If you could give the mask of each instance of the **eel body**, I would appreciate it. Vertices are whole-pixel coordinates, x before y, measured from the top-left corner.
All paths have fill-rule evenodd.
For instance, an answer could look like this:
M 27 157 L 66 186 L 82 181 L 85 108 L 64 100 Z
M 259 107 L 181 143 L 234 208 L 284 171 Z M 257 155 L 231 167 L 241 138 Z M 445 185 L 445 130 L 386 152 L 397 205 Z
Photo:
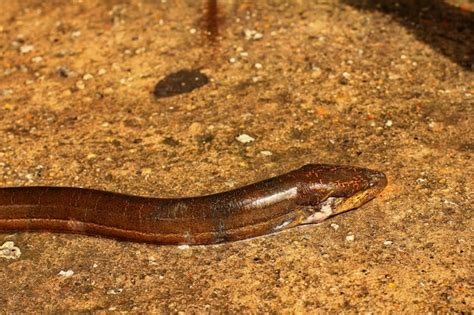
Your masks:
M 43 231 L 76 233 L 117 238 L 124 240 L 163 244 L 210 244 L 244 239 L 272 233 L 303 224 L 316 223 L 336 214 L 359 207 L 376 196 L 388 184 L 385 175 L 380 172 L 363 168 L 320 164 L 310 164 L 285 174 L 229 191 L 203 196 L 179 198 L 158 198 L 135 196 L 91 189 L 64 187 L 10 187 L 0 188 L 0 231 Z

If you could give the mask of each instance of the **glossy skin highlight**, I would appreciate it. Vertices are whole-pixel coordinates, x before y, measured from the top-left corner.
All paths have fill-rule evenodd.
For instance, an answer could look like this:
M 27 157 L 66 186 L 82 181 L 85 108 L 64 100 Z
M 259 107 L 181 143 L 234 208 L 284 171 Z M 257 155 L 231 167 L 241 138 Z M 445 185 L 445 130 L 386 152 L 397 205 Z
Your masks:
M 321 164 L 310 164 L 285 174 L 225 192 L 203 196 L 180 198 L 150 198 L 89 189 L 64 187 L 18 187 L 0 188 L 0 231 L 35 231 L 66 232 L 111 237 L 125 240 L 161 244 L 209 244 L 246 239 L 276 232 L 302 224 L 317 223 L 331 216 L 359 207 L 375 197 L 388 184 L 385 175 L 380 172 L 362 168 Z

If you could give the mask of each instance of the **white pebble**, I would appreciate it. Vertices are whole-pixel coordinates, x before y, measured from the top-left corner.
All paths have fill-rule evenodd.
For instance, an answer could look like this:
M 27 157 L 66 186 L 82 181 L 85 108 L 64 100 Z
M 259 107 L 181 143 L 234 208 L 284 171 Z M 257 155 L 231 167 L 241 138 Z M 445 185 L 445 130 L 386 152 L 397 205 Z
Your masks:
M 34 46 L 32 45 L 24 45 L 20 47 L 20 53 L 25 54 L 31 52 L 34 48 Z
M 10 241 L 6 242 L 0 246 L 0 258 L 11 259 L 17 259 L 21 256 L 21 252 L 20 248 L 15 246 L 14 242 Z
M 124 290 L 121 288 L 111 288 L 113 289 L 109 289 L 107 292 L 108 295 L 115 295 L 119 294 Z
M 382 243 L 387 246 L 393 244 L 393 242 L 389 240 L 387 240 Z
M 79 30 L 72 32 L 71 35 L 72 38 L 77 38 L 81 36 L 81 31 Z
M 242 143 L 249 143 L 254 141 L 255 139 L 252 137 L 246 134 L 242 134 L 237 137 L 236 136 L 236 140 Z
M 335 223 L 332 223 L 330 226 L 336 231 L 339 229 L 339 225 Z
M 71 277 L 74 273 L 74 271 L 70 269 L 66 271 L 62 270 L 57 274 L 64 277 Z
M 263 38 L 263 34 L 254 30 L 249 29 L 245 29 L 244 31 L 244 35 L 247 40 L 259 40 Z
M 37 57 L 33 57 L 31 60 L 32 62 L 37 63 L 41 62 L 43 59 L 41 56 L 35 56 Z
M 263 68 L 262 64 L 258 63 L 255 63 L 254 67 L 257 69 L 262 69 Z
M 391 127 L 393 124 L 392 120 L 387 120 L 385 124 L 386 127 Z
M 236 58 L 232 57 L 230 58 L 229 59 L 230 64 L 231 63 L 235 63 L 236 62 Z
M 272 154 L 272 152 L 271 151 L 263 150 L 265 151 L 261 151 L 260 154 L 262 154 L 264 156 L 271 156 Z
M 83 90 L 85 87 L 85 85 L 83 81 L 77 81 L 75 85 L 76 85 L 76 86 L 79 90 Z
M 190 246 L 188 245 L 180 245 L 179 244 L 178 249 L 182 250 L 186 250 L 190 248 Z
M 83 80 L 85 80 L 85 81 L 93 79 L 93 76 L 90 74 L 88 73 L 83 76 Z
M 107 73 L 106 69 L 101 68 L 100 70 L 99 68 L 98 75 L 105 75 Z
M 416 181 L 419 185 L 420 184 L 427 182 L 427 179 L 423 178 L 419 177 L 421 178 L 417 178 Z
M 9 96 L 13 94 L 13 90 L 11 89 L 5 89 L 2 91 L 2 95 L 5 96 Z
M 355 236 L 352 234 L 348 234 L 346 237 L 346 241 L 347 241 L 351 242 L 355 240 Z

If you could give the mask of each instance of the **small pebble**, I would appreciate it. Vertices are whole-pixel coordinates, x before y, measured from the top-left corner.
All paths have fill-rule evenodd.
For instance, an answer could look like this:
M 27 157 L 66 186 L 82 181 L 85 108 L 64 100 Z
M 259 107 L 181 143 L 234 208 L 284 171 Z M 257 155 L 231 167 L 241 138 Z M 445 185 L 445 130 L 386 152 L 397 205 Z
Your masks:
M 108 295 L 115 295 L 119 294 L 124 290 L 121 288 L 111 288 L 113 289 L 109 289 L 107 292 Z
M 385 124 L 386 127 L 391 127 L 393 124 L 392 120 L 387 120 Z
M 66 271 L 62 270 L 57 274 L 64 277 L 70 277 L 74 274 L 73 270 L 70 269 Z
M 273 152 L 269 151 L 263 150 L 265 151 L 261 151 L 260 154 L 262 154 L 264 156 L 270 156 L 273 154 L 271 153 Z
M 21 54 L 25 54 L 31 52 L 34 48 L 34 46 L 32 45 L 22 45 L 20 48 L 20 52 Z
M 198 122 L 194 122 L 189 126 L 188 131 L 188 132 L 191 136 L 196 137 L 200 135 L 203 131 L 204 128 L 201 123 Z
M 247 29 L 244 30 L 244 35 L 247 40 L 259 40 L 263 38 L 263 34 L 255 30 Z
M 105 88 L 107 89 L 103 89 L 105 90 L 103 91 L 105 95 L 109 95 L 113 94 L 114 90 L 111 88 Z
M 32 62 L 37 63 L 41 62 L 43 59 L 41 56 L 35 56 L 37 57 L 33 57 L 31 60 Z
M 252 137 L 246 134 L 242 134 L 237 137 L 236 136 L 236 140 L 240 142 L 246 144 L 244 143 L 249 143 L 254 141 L 255 139 Z
M 347 241 L 351 242 L 355 240 L 355 236 L 352 234 L 348 234 L 346 237 L 346 241 Z
M 257 69 L 262 69 L 263 68 L 262 64 L 258 63 L 255 63 L 254 67 Z
M 79 30 L 72 32 L 71 35 L 72 38 L 77 38 L 81 36 L 81 31 Z
M 102 75 L 101 76 L 106 74 L 107 73 L 106 69 L 102 68 L 98 70 L 98 75 Z
M 10 241 L 7 241 L 0 246 L 0 258 L 11 259 L 17 259 L 21 256 L 21 252 L 20 248 L 15 246 L 14 242 Z
M 336 231 L 339 229 L 339 225 L 335 223 L 332 223 L 330 226 Z
M 61 93 L 62 96 L 67 97 L 71 95 L 72 94 L 71 90 L 67 89 Z
M 143 168 L 141 171 L 141 175 L 143 176 L 147 176 L 151 174 L 152 174 L 152 169 L 150 168 Z
M 148 259 L 148 263 L 151 265 L 159 265 L 154 256 L 150 256 Z
M 230 64 L 231 63 L 235 63 L 236 62 L 236 58 L 232 57 L 230 58 L 229 59 Z
M 77 89 L 78 88 L 79 90 L 83 90 L 85 87 L 85 86 L 84 82 L 80 80 L 81 81 L 77 81 L 75 85 Z
M 90 74 L 88 73 L 83 76 L 83 80 L 85 80 L 85 81 L 93 79 L 93 76 Z
M 89 153 L 86 158 L 89 160 L 96 158 L 96 154 L 92 153 Z
M 318 67 L 313 67 L 315 68 L 312 68 L 311 76 L 314 80 L 315 79 L 319 78 L 322 74 L 323 73 L 322 69 Z
M 180 245 L 179 244 L 178 249 L 182 250 L 186 250 L 190 248 L 190 246 L 188 245 Z
M 346 85 L 344 84 L 348 84 L 350 81 L 351 77 L 350 73 L 346 72 L 344 72 L 341 77 L 340 79 L 340 83 Z
M 6 89 L 2 90 L 2 95 L 5 96 L 9 96 L 13 94 L 13 90 L 11 89 Z
M 416 181 L 419 185 L 420 184 L 427 182 L 427 179 L 423 178 L 419 177 L 421 178 L 417 178 Z
M 382 243 L 387 246 L 393 244 L 393 242 L 389 240 L 387 240 Z
M 70 76 L 71 76 L 71 72 L 68 68 L 60 66 L 60 67 L 57 68 L 58 74 L 63 77 L 66 78 Z

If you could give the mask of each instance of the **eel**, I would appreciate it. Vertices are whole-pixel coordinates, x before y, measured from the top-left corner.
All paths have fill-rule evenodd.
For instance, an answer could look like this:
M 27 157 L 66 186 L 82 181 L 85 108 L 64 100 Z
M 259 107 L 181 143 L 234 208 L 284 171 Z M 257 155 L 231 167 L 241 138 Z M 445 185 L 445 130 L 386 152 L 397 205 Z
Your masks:
M 203 196 L 176 198 L 158 198 L 137 196 L 84 188 L 43 186 L 17 187 L 0 187 L 0 231 L 38 231 L 74 233 L 114 238 L 124 240 L 167 245 L 192 244 L 210 244 L 247 239 L 277 232 L 304 224 L 319 223 L 327 218 L 359 207 L 372 199 L 383 190 L 387 183 L 386 176 L 381 172 L 364 168 L 323 164 L 310 164 L 287 173 L 232 190 Z

